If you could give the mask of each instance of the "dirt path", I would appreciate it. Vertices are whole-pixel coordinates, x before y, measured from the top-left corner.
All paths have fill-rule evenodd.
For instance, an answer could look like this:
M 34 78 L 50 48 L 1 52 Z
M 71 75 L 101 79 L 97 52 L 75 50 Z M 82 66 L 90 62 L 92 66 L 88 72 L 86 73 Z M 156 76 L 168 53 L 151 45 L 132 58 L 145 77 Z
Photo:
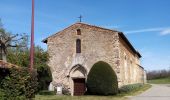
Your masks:
M 170 100 L 170 84 L 166 84 L 162 85 L 158 84 L 160 85 L 153 84 L 151 88 L 143 93 L 139 95 L 132 97 L 130 97 L 130 100 Z

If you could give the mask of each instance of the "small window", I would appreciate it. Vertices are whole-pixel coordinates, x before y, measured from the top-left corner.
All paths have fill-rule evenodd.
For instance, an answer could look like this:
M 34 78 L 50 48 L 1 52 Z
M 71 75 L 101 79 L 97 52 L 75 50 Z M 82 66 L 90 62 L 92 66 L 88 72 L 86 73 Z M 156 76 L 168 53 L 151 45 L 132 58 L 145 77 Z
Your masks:
M 79 29 L 77 29 L 77 35 L 81 35 L 81 30 Z
M 76 53 L 81 53 L 81 41 L 82 40 L 78 39 L 76 41 Z

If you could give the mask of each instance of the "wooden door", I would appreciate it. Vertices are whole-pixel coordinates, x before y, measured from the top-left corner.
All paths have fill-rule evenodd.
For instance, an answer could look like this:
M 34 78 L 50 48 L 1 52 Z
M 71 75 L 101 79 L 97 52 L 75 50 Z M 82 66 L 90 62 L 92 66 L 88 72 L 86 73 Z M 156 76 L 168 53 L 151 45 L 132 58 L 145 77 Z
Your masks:
M 84 95 L 86 88 L 85 83 L 85 79 L 83 78 L 79 78 L 77 79 L 73 79 L 74 83 L 74 95 L 78 95 L 76 96 L 80 95 Z

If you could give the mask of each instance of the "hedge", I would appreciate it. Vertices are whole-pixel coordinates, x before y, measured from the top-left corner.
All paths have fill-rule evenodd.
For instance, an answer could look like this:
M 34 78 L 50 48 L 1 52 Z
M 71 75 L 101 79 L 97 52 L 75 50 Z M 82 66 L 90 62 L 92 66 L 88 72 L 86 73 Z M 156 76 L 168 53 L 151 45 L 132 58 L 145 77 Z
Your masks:
M 118 84 L 117 77 L 115 73 L 112 69 L 110 65 L 102 61 L 101 61 L 97 63 L 92 66 L 91 70 L 88 75 L 87 82 L 87 90 L 88 94 L 99 95 L 108 95 L 117 94 L 118 92 Z
M 126 93 L 137 89 L 143 86 L 143 84 L 141 83 L 136 83 L 138 84 L 133 84 L 125 85 L 119 88 L 119 92 L 122 93 Z
M 27 98 L 33 98 L 35 95 L 37 88 L 38 83 L 37 82 L 37 74 L 35 70 L 34 70 L 30 72 L 28 68 L 11 68 L 9 69 L 10 73 L 7 77 L 6 75 L 5 79 L 2 82 L 2 87 L 4 95 L 5 100 L 7 99 L 8 100 L 23 100 Z

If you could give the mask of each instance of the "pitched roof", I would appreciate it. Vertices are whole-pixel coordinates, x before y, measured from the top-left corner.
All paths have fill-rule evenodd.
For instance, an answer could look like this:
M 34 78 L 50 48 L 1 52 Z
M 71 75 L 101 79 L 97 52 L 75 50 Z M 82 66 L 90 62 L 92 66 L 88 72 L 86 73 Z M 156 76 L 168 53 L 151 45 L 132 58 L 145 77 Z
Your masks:
M 73 26 L 78 24 L 85 25 L 89 26 L 90 27 L 98 28 L 104 30 L 115 32 L 118 32 L 119 36 L 120 36 L 124 39 L 122 40 L 126 40 L 125 41 L 129 47 L 130 47 L 133 52 L 137 54 L 140 59 L 142 57 L 139 52 L 135 50 L 135 49 L 126 37 L 123 33 L 124 32 L 122 32 L 115 30 L 105 28 L 98 26 L 88 24 L 80 22 L 76 22 L 78 23 L 75 23 L 64 29 L 48 37 L 43 40 L 42 41 L 42 42 L 47 43 L 48 42 L 47 39 L 54 36 L 59 33 Z
M 83 25 L 84 25 L 97 28 L 105 30 L 108 30 L 114 32 L 118 32 L 118 31 L 105 28 L 98 26 L 88 24 L 86 23 L 79 22 L 75 23 L 60 31 L 56 33 L 55 33 L 52 35 L 42 40 L 42 42 L 46 43 L 48 38 L 52 37 L 61 32 L 73 26 L 78 24 Z
M 120 35 L 123 39 L 131 49 L 133 52 L 137 54 L 140 59 L 142 57 L 140 53 L 136 50 L 135 49 L 126 37 L 122 32 L 119 32 L 119 37 Z

